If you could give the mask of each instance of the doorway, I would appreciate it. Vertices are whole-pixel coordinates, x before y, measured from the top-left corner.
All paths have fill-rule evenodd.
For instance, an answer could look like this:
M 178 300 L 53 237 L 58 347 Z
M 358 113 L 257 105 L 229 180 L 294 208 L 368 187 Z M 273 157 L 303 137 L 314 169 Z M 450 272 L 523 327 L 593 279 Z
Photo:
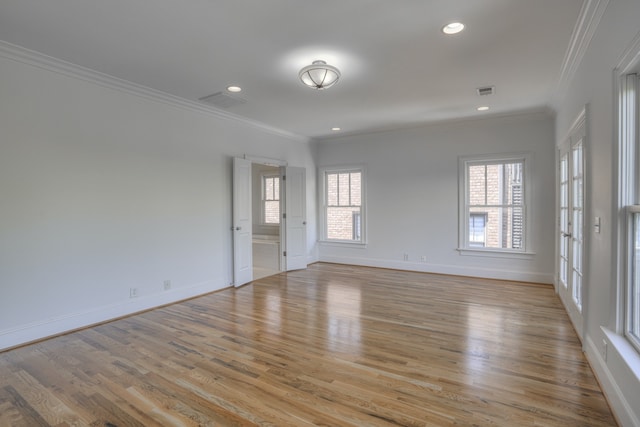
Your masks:
M 276 274 L 282 271 L 281 266 L 280 253 L 281 241 L 280 237 L 281 233 L 280 227 L 281 221 L 280 204 L 281 200 L 280 193 L 281 186 L 280 177 L 280 168 L 260 163 L 252 163 L 252 232 L 253 278 L 257 279 Z
M 233 158 L 233 223 L 231 228 L 233 235 L 233 285 L 240 286 L 253 280 L 259 276 L 263 277 L 283 271 L 307 268 L 306 223 L 306 172 L 305 168 L 285 166 L 250 159 Z M 262 246 L 257 249 L 269 251 L 271 259 L 266 266 L 259 264 L 254 278 L 254 241 Z M 274 248 L 280 253 L 274 255 Z M 259 237 L 254 240 L 254 233 Z M 254 177 L 254 163 L 256 172 Z

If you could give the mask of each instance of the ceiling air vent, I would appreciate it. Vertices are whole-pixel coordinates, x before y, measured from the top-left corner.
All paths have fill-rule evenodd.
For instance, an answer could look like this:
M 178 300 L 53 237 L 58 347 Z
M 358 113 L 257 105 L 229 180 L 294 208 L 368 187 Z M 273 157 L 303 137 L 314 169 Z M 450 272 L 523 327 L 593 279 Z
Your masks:
M 479 96 L 483 96 L 492 95 L 495 93 L 495 86 L 486 86 L 488 87 L 483 87 L 477 88 L 477 93 Z
M 228 109 L 237 105 L 243 104 L 247 102 L 245 99 L 235 96 L 225 92 L 218 92 L 213 94 L 199 99 L 200 101 L 208 104 L 218 108 Z

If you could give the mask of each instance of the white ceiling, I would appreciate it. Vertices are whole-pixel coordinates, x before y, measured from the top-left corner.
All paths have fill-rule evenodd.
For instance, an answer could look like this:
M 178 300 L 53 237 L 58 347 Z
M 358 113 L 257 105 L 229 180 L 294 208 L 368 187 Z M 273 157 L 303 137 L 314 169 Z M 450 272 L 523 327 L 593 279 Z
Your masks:
M 437 121 L 536 110 L 549 108 L 560 80 L 563 61 L 585 0 L 317 0 L 2 0 L 0 4 L 0 40 L 192 101 L 223 90 L 232 83 L 240 86 L 246 103 L 223 110 L 292 134 L 314 138 L 337 136 L 330 128 L 340 126 L 342 135 Z M 299 69 L 319 58 L 341 69 L 342 77 L 337 85 L 321 92 L 304 87 L 297 77 Z M 445 36 L 440 28 L 451 21 L 463 21 L 467 29 L 456 36 Z M 495 95 L 479 98 L 475 88 L 488 85 L 497 87 Z M 492 108 L 488 112 L 478 113 L 475 107 L 486 104 Z

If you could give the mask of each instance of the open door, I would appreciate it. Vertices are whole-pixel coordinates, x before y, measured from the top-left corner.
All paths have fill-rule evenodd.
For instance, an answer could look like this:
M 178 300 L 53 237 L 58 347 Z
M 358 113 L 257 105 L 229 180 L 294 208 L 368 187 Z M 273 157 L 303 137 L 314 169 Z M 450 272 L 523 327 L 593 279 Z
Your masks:
M 281 229 L 281 241 L 285 241 L 283 257 L 284 263 L 282 263 L 285 271 L 307 268 L 306 239 L 306 177 L 304 168 L 296 167 L 281 167 L 281 181 L 284 185 L 284 193 L 285 199 L 283 205 L 283 221 Z
M 234 286 L 240 286 L 253 280 L 252 239 L 252 209 L 251 202 L 252 198 L 251 183 L 251 161 L 239 158 L 234 158 L 233 169 L 233 223 L 232 227 L 233 239 L 233 262 Z

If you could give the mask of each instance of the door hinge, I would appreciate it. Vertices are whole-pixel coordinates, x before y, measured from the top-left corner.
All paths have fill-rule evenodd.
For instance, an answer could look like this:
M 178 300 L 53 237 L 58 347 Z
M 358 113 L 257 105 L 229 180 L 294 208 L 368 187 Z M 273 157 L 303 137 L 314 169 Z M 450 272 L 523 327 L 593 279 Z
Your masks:
M 283 213 L 283 219 L 286 219 L 286 213 Z
M 283 181 L 286 181 L 286 175 L 283 175 L 282 178 Z
M 287 256 L 287 252 L 285 251 L 283 252 L 283 256 L 287 257 L 285 256 Z

